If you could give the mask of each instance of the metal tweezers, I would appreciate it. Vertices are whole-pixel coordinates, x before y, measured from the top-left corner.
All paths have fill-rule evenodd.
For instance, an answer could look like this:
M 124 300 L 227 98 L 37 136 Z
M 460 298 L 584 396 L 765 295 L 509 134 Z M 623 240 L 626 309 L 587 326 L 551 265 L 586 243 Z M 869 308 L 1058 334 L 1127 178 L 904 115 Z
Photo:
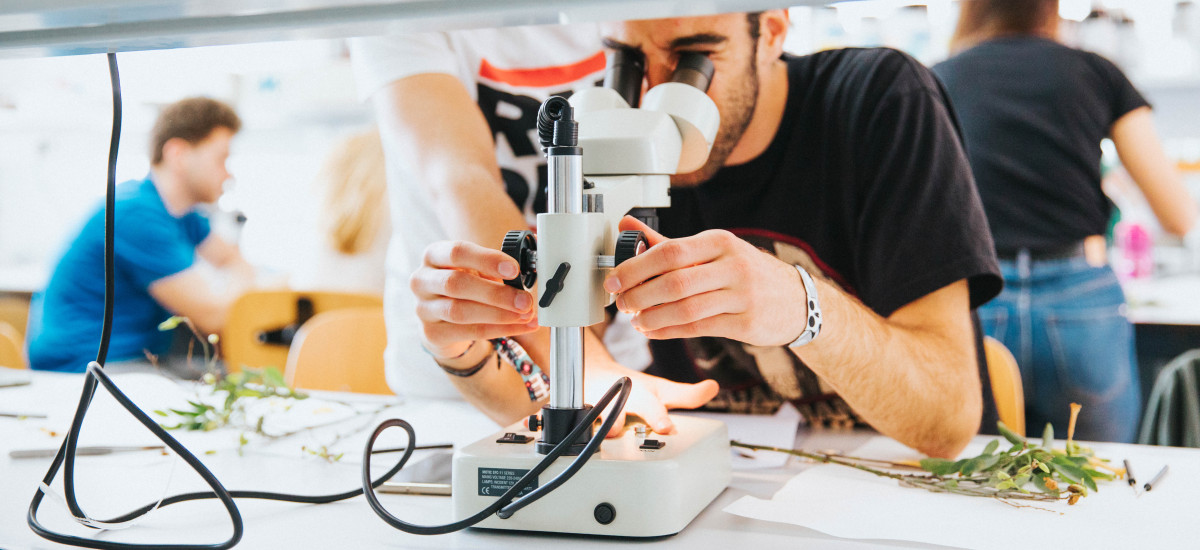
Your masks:
M 155 446 L 102 446 L 76 447 L 76 456 L 91 456 L 104 455 L 121 452 L 128 452 L 162 450 L 166 448 L 161 445 Z M 35 449 L 13 450 L 9 452 L 10 458 L 15 459 L 46 458 L 51 458 L 57 455 L 59 448 L 51 449 Z

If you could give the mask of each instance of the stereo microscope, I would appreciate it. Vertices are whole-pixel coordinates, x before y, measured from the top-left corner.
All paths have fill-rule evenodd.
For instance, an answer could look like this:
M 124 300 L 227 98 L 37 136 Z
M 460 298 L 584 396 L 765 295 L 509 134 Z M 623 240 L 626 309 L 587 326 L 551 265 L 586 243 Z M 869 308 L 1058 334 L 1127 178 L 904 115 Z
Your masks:
M 550 328 L 550 400 L 538 416 L 456 451 L 453 466 L 453 502 L 456 520 L 466 518 L 496 501 L 576 427 L 591 406 L 584 403 L 584 329 L 605 320 L 605 309 L 614 299 L 602 287 L 606 271 L 645 250 L 646 242 L 640 231 L 618 231 L 618 222 L 628 213 L 654 224 L 653 208 L 670 207 L 670 175 L 698 170 L 705 162 L 719 126 L 719 112 L 706 92 L 713 73 L 711 61 L 699 53 L 683 53 L 670 81 L 652 87 L 641 98 L 644 63 L 637 52 L 618 51 L 610 56 L 604 86 L 580 91 L 570 98 L 552 97 L 541 106 L 537 129 L 548 160 L 548 212 L 537 216 L 537 234 L 513 230 L 505 239 L 502 249 L 519 261 L 523 273 L 508 283 L 523 289 L 536 285 L 539 324 Z M 476 525 L 482 528 L 638 537 L 664 536 L 679 532 L 728 485 L 731 475 L 729 436 L 723 422 L 675 415 L 673 435 L 655 434 L 647 429 L 626 427 L 621 437 L 606 439 L 586 464 L 566 483 L 509 518 L 493 515 Z M 542 484 L 564 470 L 571 460 L 563 456 L 540 475 Z M 566 453 L 578 455 L 593 433 L 589 425 Z

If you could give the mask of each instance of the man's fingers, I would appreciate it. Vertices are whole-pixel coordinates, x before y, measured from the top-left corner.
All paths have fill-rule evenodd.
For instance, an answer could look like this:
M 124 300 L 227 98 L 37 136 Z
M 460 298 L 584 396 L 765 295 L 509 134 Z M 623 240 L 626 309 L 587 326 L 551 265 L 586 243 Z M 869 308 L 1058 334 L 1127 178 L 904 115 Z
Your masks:
M 646 399 L 641 400 L 637 403 L 630 406 L 630 411 L 645 420 L 654 432 L 665 435 L 674 432 L 674 425 L 671 421 L 668 415 L 667 409 L 659 399 Z
M 528 323 L 518 324 L 483 324 L 465 325 L 443 322 L 425 323 L 424 328 L 426 340 L 437 346 L 443 346 L 451 343 L 475 340 L 484 340 L 530 333 L 539 329 L 536 320 Z
M 624 431 L 627 413 L 623 409 L 619 414 L 617 420 L 612 425 L 609 432 L 606 434 L 606 438 L 616 438 L 621 436 Z
M 463 269 L 473 270 L 485 277 L 502 280 L 514 279 L 519 272 L 519 267 L 515 259 L 502 252 L 465 241 L 441 241 L 431 244 L 426 248 L 424 259 L 427 266 L 438 268 Z
M 647 240 L 649 246 L 654 246 L 668 239 L 639 220 L 627 215 L 620 220 L 618 229 L 621 231 L 627 231 L 631 230 L 643 232 Z
M 730 313 L 730 309 L 739 305 L 731 302 L 735 297 L 734 293 L 726 291 L 716 291 L 693 296 L 680 301 L 653 307 L 637 312 L 633 319 L 633 324 L 636 329 L 643 333 L 659 330 L 670 327 L 694 324 L 711 318 Z
M 617 299 L 616 305 L 622 312 L 635 313 L 662 304 L 669 304 L 715 291 L 731 284 L 729 271 L 720 267 L 718 262 L 713 262 L 669 272 L 622 293 Z
M 719 386 L 715 380 L 706 380 L 693 384 L 680 383 L 666 380 L 661 380 L 657 390 L 659 398 L 666 407 L 674 409 L 693 409 L 701 406 L 712 400 L 718 394 Z
M 483 278 L 471 272 L 454 269 L 422 269 L 414 273 L 409 285 L 414 293 L 424 301 L 442 297 L 473 302 L 522 314 L 530 312 L 534 304 L 532 295 L 527 291 L 514 288 L 502 283 Z
M 521 324 L 533 319 L 533 311 L 520 313 L 470 301 L 445 298 L 420 300 L 416 307 L 418 318 L 426 322 L 446 322 L 464 325 L 489 324 Z
M 665 240 L 642 253 L 614 268 L 605 279 L 604 288 L 611 293 L 623 292 L 662 274 L 695 265 L 711 262 L 724 253 L 730 240 L 737 240 L 736 236 L 724 231 L 708 231 L 692 237 Z

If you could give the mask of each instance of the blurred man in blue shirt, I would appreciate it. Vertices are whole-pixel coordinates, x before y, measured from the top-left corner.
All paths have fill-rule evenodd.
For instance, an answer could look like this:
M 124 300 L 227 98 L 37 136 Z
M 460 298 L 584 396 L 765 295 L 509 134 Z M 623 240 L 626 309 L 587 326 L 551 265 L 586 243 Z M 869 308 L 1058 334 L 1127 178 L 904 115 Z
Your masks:
M 253 281 L 253 270 L 235 246 L 212 233 L 207 219 L 195 207 L 218 200 L 230 175 L 226 167 L 232 138 L 240 128 L 240 119 L 230 106 L 208 98 L 189 98 L 168 106 L 159 116 L 151 135 L 151 170 L 144 179 L 124 182 L 117 187 L 115 217 L 115 306 L 108 362 L 134 361 L 167 352 L 172 334 L 158 330 L 158 325 L 172 315 L 187 316 L 202 333 L 219 332 L 232 300 Z M 83 225 L 58 262 L 45 291 L 35 296 L 31 308 L 28 355 L 32 369 L 82 373 L 97 351 L 103 318 L 104 210 L 99 206 Z M 229 283 L 218 293 L 210 272 L 198 268 L 196 255 L 213 266 L 229 272 Z

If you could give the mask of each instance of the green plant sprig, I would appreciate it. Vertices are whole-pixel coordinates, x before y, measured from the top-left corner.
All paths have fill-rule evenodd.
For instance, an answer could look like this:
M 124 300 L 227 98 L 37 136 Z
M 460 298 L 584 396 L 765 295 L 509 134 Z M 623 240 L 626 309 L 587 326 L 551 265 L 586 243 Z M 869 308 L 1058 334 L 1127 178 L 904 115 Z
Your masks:
M 273 397 L 297 399 L 306 399 L 307 395 L 288 387 L 279 371 L 271 366 L 260 369 L 245 368 L 242 372 L 233 373 L 223 376 L 216 376 L 211 373 L 206 374 L 204 380 L 211 388 L 212 393 L 224 392 L 225 398 L 220 406 L 189 400 L 190 409 L 179 409 L 173 408 L 153 411 L 160 416 L 169 417 L 173 414 L 179 417 L 180 421 L 174 425 L 160 424 L 167 430 L 177 429 L 210 431 L 244 419 L 246 400 Z M 263 418 L 259 417 L 254 428 L 254 433 L 262 433 Z
M 879 476 L 897 480 L 903 486 L 970 496 L 994 498 L 1011 505 L 1022 506 L 1012 501 L 1053 501 L 1066 500 L 1071 506 L 1090 493 L 1098 491 L 1096 480 L 1110 481 L 1125 474 L 1123 470 L 1107 468 L 1106 461 L 1096 458 L 1091 450 L 1068 439 L 1065 450 L 1053 449 L 1053 427 L 1047 423 L 1041 445 L 1034 444 L 1011 430 L 1002 423 L 998 423 L 999 432 L 1011 446 L 1001 451 L 1001 439 L 990 441 L 980 455 L 956 460 L 925 458 L 918 463 L 927 474 L 901 473 L 878 469 L 867 464 L 881 461 L 809 451 L 754 445 L 731 441 L 733 447 L 785 453 L 823 463 L 847 466 Z M 903 463 L 888 463 L 893 467 L 912 467 Z

